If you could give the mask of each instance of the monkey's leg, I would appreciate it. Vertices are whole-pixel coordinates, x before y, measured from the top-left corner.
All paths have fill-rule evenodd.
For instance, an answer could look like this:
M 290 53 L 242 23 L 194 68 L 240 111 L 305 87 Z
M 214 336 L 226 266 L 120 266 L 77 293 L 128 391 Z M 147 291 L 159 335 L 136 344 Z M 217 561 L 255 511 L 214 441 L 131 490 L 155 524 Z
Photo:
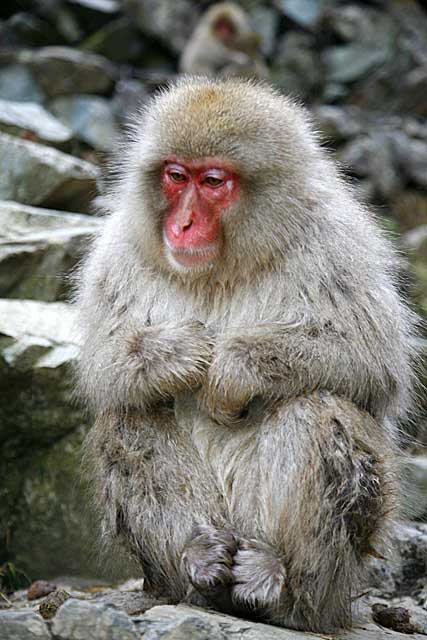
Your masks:
M 177 602 L 187 597 L 190 586 L 189 577 L 181 566 L 181 554 L 196 525 L 214 523 L 223 529 L 224 518 L 221 512 L 222 505 L 214 477 L 199 456 L 188 436 L 176 421 L 173 407 L 159 404 L 143 413 L 139 409 L 107 412 L 99 416 L 87 440 L 87 463 L 90 467 L 90 476 L 95 479 L 96 503 L 101 512 L 104 537 L 107 542 L 116 540 L 128 549 L 143 569 L 146 591 L 155 596 L 167 597 L 171 602 Z
M 252 452 L 253 458 L 243 476 L 255 475 L 255 482 L 241 484 L 243 477 L 239 471 L 231 490 L 242 498 L 235 500 L 234 518 L 242 535 L 238 550 L 234 558 L 232 596 L 236 605 L 245 605 L 269 621 L 291 627 L 323 631 L 349 625 L 351 618 L 351 599 L 359 582 L 367 556 L 381 543 L 396 502 L 394 462 L 394 447 L 383 426 L 351 403 L 327 393 L 317 393 L 307 397 L 301 397 L 278 409 L 260 426 Z

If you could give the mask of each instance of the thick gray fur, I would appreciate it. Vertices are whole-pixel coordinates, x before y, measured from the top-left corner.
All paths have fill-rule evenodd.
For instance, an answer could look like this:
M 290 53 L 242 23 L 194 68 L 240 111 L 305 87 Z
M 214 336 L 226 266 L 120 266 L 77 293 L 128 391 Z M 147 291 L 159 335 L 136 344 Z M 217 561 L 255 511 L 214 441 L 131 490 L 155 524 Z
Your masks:
M 305 111 L 267 86 L 236 80 L 185 79 L 158 95 L 139 117 L 116 161 L 118 177 L 104 201 L 105 225 L 80 272 L 77 302 L 84 341 L 79 369 L 79 390 L 97 415 L 86 445 L 106 538 L 122 538 L 143 568 L 148 589 L 173 601 L 188 600 L 298 628 L 325 631 L 351 623 L 351 601 L 370 555 L 385 552 L 388 529 L 398 507 L 396 426 L 411 406 L 414 319 L 396 292 L 400 261 L 368 211 L 358 203 L 313 133 Z M 173 263 L 162 240 L 162 226 L 168 208 L 158 180 L 163 160 L 171 154 L 186 158 L 227 158 L 241 176 L 241 200 L 223 215 L 224 248 L 220 260 L 208 268 L 189 271 Z

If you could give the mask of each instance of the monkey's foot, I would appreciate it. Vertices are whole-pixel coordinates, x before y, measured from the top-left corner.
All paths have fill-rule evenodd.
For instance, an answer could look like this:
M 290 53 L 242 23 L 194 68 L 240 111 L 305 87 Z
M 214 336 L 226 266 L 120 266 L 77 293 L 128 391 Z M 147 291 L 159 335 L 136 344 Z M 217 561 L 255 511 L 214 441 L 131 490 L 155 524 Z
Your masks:
M 286 572 L 283 562 L 269 545 L 253 540 L 240 540 L 237 552 L 234 557 L 234 563 L 232 569 L 233 578 L 232 595 L 233 603 L 238 606 L 247 606 L 254 609 L 273 609 L 278 608 L 286 590 Z
M 233 579 L 232 568 L 234 556 L 237 550 L 237 542 L 232 533 L 205 525 L 197 526 L 194 530 L 192 539 L 188 543 L 182 555 L 182 564 L 192 584 L 198 592 L 208 597 L 214 597 L 229 586 Z

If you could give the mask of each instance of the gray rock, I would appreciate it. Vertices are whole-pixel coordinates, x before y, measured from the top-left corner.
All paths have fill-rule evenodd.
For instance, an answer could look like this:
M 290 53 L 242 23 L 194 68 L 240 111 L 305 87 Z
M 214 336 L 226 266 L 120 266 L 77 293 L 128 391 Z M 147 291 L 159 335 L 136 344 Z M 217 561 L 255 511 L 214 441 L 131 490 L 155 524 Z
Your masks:
M 363 126 L 360 120 L 359 114 L 357 108 L 345 108 L 329 105 L 322 105 L 312 110 L 316 124 L 327 138 L 336 142 L 339 142 L 353 138 L 363 132 Z
M 45 95 L 40 85 L 32 72 L 28 67 L 17 64 L 11 64 L 0 68 L 0 99 L 13 101 L 43 103 Z
M 374 69 L 386 63 L 391 58 L 398 27 L 387 13 L 371 8 L 354 5 L 346 6 L 336 6 L 328 17 L 328 21 L 337 35 L 349 43 L 335 46 L 325 49 L 322 56 L 325 65 L 327 81 L 333 83 L 350 83 L 365 76 Z
M 324 8 L 324 0 L 273 0 L 278 9 L 285 15 L 293 20 L 302 27 L 307 27 L 311 28 L 315 27 L 321 16 Z
M 46 624 L 38 614 L 30 611 L 0 611 L 0 640 L 51 640 L 51 635 Z
M 0 405 L 0 539 L 9 539 L 8 547 L 0 546 L 0 564 L 6 560 L 13 560 L 30 575 L 52 577 L 68 572 L 91 571 L 96 575 L 94 564 L 95 527 L 86 514 L 87 498 L 78 482 L 82 443 L 86 430 L 86 412 L 73 398 L 71 369 L 79 350 L 79 340 L 72 312 L 67 304 L 3 299 L 0 303 L 0 388 L 6 401 Z
M 0 199 L 7 200 L 14 200 L 27 204 L 38 204 L 53 208 L 58 207 L 81 212 L 89 209 L 90 202 L 96 192 L 96 180 L 99 175 L 99 170 L 95 165 L 78 159 L 52 148 L 37 143 L 21 140 L 6 134 L 0 134 Z
M 71 129 L 75 137 L 79 139 L 98 150 L 105 151 L 109 150 L 113 147 L 114 142 L 118 135 L 118 130 L 113 113 L 111 101 L 101 97 L 88 95 L 80 95 L 82 96 L 62 97 L 56 99 L 49 104 L 52 111 L 62 123 Z
M 44 47 L 37 49 L 26 49 L 17 51 L 12 54 L 9 52 L 3 56 L 3 63 L 13 63 L 25 66 L 32 72 L 34 77 L 47 96 L 54 97 L 62 95 L 71 95 L 84 93 L 105 94 L 112 88 L 116 75 L 114 67 L 109 61 L 102 57 L 88 52 L 82 52 L 76 49 L 65 47 Z M 2 61 L 2 57 L 0 53 L 0 65 Z
M 168 47 L 176 53 L 181 53 L 197 22 L 200 12 L 191 0 L 174 0 L 174 3 L 167 0 L 124 0 L 127 8 L 134 17 L 139 28 L 143 33 L 152 37 L 158 38 Z
M 417 114 L 423 117 L 427 117 L 427 102 L 425 99 L 427 92 L 427 65 L 410 70 L 402 79 L 400 90 L 396 95 L 394 102 L 396 107 L 400 111 L 405 112 L 409 111 Z
M 369 48 L 363 44 L 357 43 L 353 45 L 340 45 L 327 49 L 324 53 L 322 58 L 328 83 L 342 83 L 352 82 L 360 78 L 380 65 L 386 60 L 386 52 L 382 50 L 375 48 L 374 44 Z
M 51 301 L 65 297 L 69 290 L 69 284 L 66 276 L 77 263 L 92 234 L 97 230 L 102 223 L 98 218 L 31 207 L 12 202 L 0 202 L 0 297 L 24 298 Z
M 405 175 L 419 185 L 425 188 L 427 187 L 427 141 L 411 138 L 404 133 L 400 131 L 394 133 L 392 139 L 395 152 L 402 171 Z
M 16 135 L 21 135 L 27 132 L 31 132 L 40 140 L 47 142 L 59 144 L 69 141 L 72 136 L 72 131 L 53 116 L 41 106 L 35 103 L 25 102 L 6 101 L 0 99 L 0 131 Z
M 81 5 L 82 6 L 103 13 L 109 14 L 116 13 L 120 8 L 120 3 L 116 0 L 66 0 L 71 4 Z
M 411 292 L 411 296 L 413 300 L 417 305 L 419 310 L 427 317 L 427 224 L 423 224 L 403 234 L 401 238 L 402 246 L 406 249 L 415 277 L 415 282 Z M 424 404 L 420 404 L 419 410 L 424 410 L 427 414 L 427 410 Z M 426 434 L 421 434 L 421 439 L 425 442 L 427 438 Z M 426 370 L 424 383 L 427 383 L 427 372 Z M 425 359 L 422 364 L 427 361 Z
M 70 598 L 59 610 L 53 621 L 52 630 L 54 637 L 58 640 L 139 640 L 140 637 L 133 622 L 125 613 L 107 605 L 90 603 Z
M 140 56 L 144 48 L 144 44 L 141 37 L 135 26 L 129 18 L 125 16 L 109 22 L 86 39 L 81 45 L 81 49 L 101 55 L 117 63 L 125 63 L 136 62 Z
M 415 513 L 418 516 L 425 516 L 427 513 L 427 455 L 422 453 L 415 455 L 408 458 L 405 465 L 405 470 L 408 481 L 409 492 L 408 498 L 413 500 L 413 506 L 409 505 L 409 512 Z
M 295 640 L 305 638 L 305 634 L 291 631 L 263 624 L 258 624 L 218 613 L 211 613 L 199 608 L 182 605 L 176 606 L 157 606 L 151 609 L 136 621 L 140 632 L 142 631 L 144 640 L 195 640 L 225 640 L 230 637 L 245 638 L 249 640 Z
M 271 7 L 256 5 L 250 12 L 251 23 L 255 31 L 261 35 L 261 51 L 263 55 L 268 56 L 272 54 L 275 48 L 276 42 L 276 37 L 279 25 L 279 21 L 280 17 L 277 11 Z
M 249 621 L 184 605 L 176 606 L 161 606 L 152 608 L 144 615 L 135 621 L 143 635 L 144 640 L 223 640 L 234 637 L 244 640 L 296 640 L 323 639 L 327 636 L 322 634 L 302 632 Z M 354 627 L 351 631 L 341 631 L 338 636 L 342 640 L 392 640 L 402 638 L 401 634 L 388 629 L 383 629 L 371 621 L 366 610 L 363 617 L 356 617 Z M 415 634 L 410 636 L 415 640 L 422 640 L 423 636 L 419 634 Z
M 113 99 L 113 109 L 119 122 L 123 123 L 145 103 L 147 102 L 150 96 L 150 91 L 140 80 L 124 80 L 119 82 L 116 84 L 115 93 Z
M 313 36 L 310 34 L 294 31 L 289 31 L 279 42 L 278 49 L 273 61 L 272 68 L 272 76 L 275 83 L 284 89 L 287 93 L 295 95 L 301 98 L 307 98 L 313 94 L 322 82 L 322 69 L 319 63 L 319 57 L 315 50 Z
M 402 177 L 396 165 L 393 144 L 388 135 L 380 131 L 377 133 L 373 132 L 367 135 L 358 137 L 345 145 L 339 152 L 339 158 L 342 163 L 359 177 L 368 177 L 372 182 L 376 190 L 381 196 L 386 198 L 390 197 L 402 187 Z

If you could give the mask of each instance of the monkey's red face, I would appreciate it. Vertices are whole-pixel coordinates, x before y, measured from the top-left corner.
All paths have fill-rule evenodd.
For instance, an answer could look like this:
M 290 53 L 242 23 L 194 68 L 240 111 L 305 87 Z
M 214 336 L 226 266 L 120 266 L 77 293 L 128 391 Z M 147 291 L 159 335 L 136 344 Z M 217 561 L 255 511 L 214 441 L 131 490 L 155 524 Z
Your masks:
M 192 161 L 183 161 L 174 157 L 166 159 L 162 172 L 162 183 L 164 192 L 170 206 L 164 225 L 164 241 L 169 254 L 173 261 L 186 268 L 198 267 L 215 261 L 220 255 L 222 244 L 222 220 L 232 203 L 236 201 L 239 195 L 239 182 L 238 177 L 231 167 L 214 160 Z

